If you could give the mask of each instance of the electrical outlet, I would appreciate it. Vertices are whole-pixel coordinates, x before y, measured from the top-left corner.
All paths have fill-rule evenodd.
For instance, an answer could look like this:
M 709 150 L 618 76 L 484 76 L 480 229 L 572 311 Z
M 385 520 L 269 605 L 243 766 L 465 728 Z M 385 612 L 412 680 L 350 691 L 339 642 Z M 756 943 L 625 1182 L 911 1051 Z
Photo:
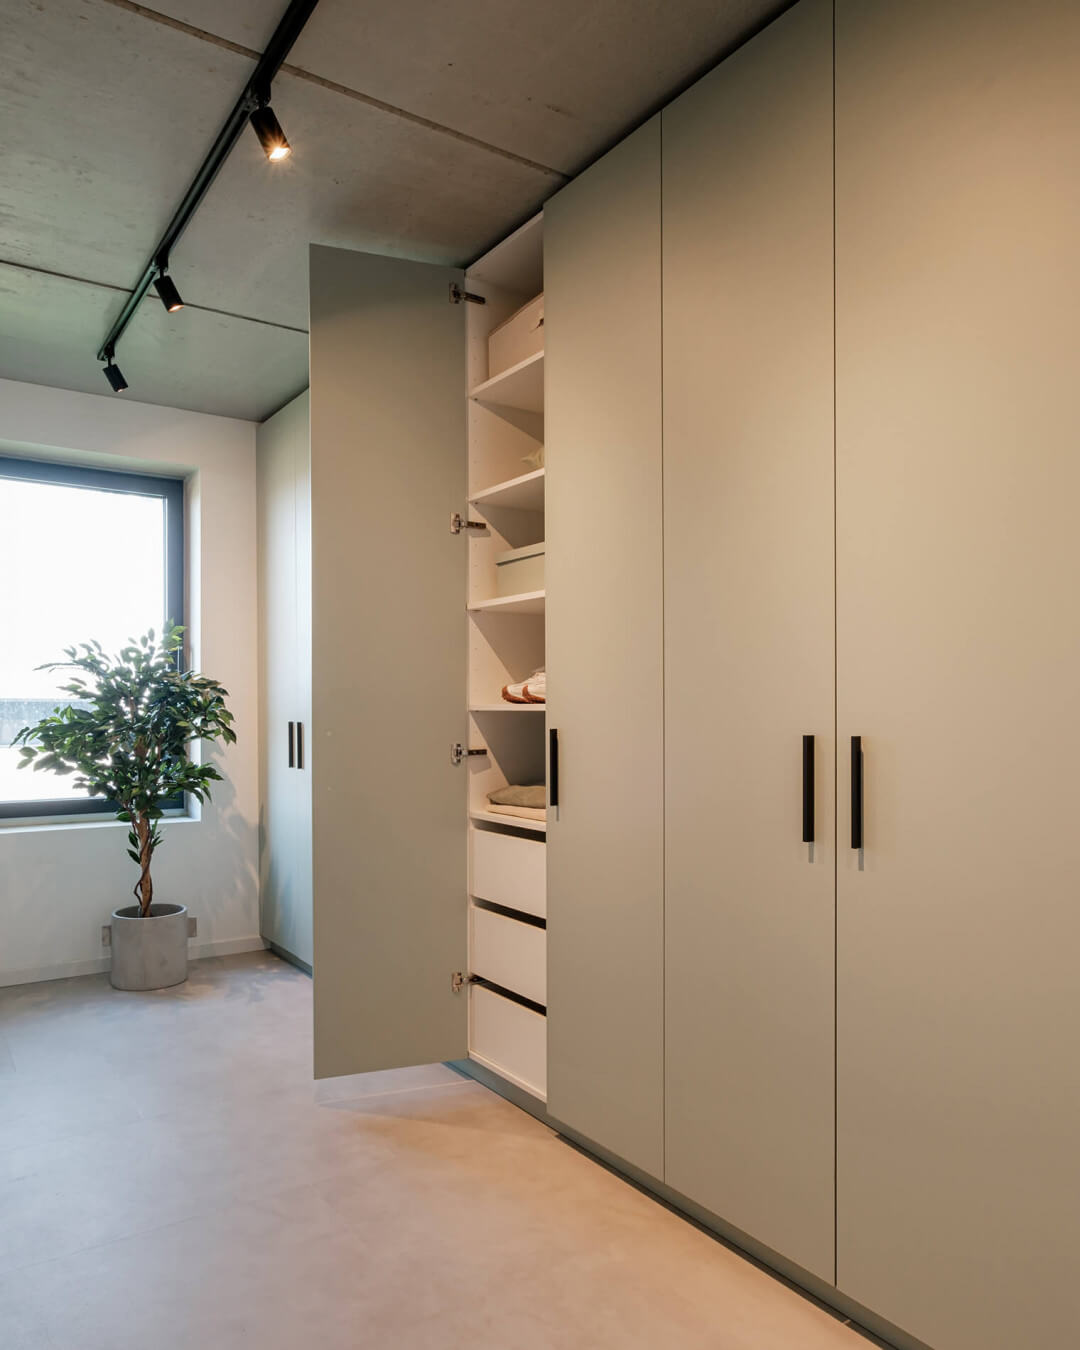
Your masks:
M 188 922 L 188 934 L 189 938 L 193 938 L 197 936 L 197 918 L 189 915 Z
M 111 925 L 106 924 L 102 926 L 101 933 L 101 945 L 104 947 L 111 947 Z

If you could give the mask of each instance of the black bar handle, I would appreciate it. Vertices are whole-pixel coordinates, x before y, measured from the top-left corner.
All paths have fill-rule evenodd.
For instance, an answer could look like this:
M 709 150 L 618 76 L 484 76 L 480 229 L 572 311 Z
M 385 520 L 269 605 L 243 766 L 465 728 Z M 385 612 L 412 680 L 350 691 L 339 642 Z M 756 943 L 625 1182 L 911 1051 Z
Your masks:
M 559 803 L 559 738 L 557 729 L 551 728 L 549 732 L 549 760 L 548 799 L 550 807 L 558 807 Z
M 295 767 L 294 734 L 295 726 L 293 721 L 288 721 L 288 767 L 291 768 Z
M 803 827 L 802 839 L 804 843 L 813 843 L 815 838 L 815 735 L 802 735 L 802 783 L 803 801 L 802 805 Z
M 296 725 L 297 749 L 297 768 L 303 771 L 304 765 L 304 724 L 298 721 Z
M 856 850 L 863 849 L 863 756 L 861 736 L 851 736 L 851 847 Z

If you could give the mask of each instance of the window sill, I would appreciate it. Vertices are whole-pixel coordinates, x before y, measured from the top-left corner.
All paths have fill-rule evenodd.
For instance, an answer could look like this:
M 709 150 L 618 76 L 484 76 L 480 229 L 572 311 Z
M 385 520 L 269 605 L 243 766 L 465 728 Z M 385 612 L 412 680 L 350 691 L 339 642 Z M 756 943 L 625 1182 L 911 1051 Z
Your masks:
M 122 829 L 127 831 L 131 826 L 110 816 L 57 816 L 14 818 L 0 821 L 0 835 L 32 832 L 107 829 Z M 185 810 L 166 813 L 159 822 L 164 826 L 185 823 L 198 823 L 200 817 Z

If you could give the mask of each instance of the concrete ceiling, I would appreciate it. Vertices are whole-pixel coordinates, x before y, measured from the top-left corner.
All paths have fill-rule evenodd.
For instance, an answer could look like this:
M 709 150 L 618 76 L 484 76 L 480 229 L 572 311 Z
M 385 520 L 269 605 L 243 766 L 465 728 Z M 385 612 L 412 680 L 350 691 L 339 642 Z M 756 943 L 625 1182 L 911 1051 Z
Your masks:
M 426 0 L 321 0 L 273 88 L 273 104 L 295 150 L 290 160 L 270 166 L 250 133 L 242 137 L 173 255 L 171 272 L 187 303 L 184 312 L 168 317 L 151 293 L 117 351 L 133 399 L 261 420 L 304 387 L 307 379 L 307 244 L 315 242 L 454 264 L 468 262 L 523 220 L 577 171 L 786 5 L 778 0 L 463 0 L 455 5 Z M 0 376 L 109 395 L 94 354 L 282 14 L 285 0 L 163 0 L 154 8 L 123 0 L 0 0 Z

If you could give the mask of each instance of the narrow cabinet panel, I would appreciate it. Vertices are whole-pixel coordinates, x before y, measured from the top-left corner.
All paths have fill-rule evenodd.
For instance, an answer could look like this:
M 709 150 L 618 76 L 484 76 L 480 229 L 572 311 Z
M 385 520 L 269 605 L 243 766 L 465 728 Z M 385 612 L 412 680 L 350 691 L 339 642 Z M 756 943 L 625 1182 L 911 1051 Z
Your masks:
M 296 571 L 295 593 L 297 642 L 295 659 L 296 681 L 296 716 L 300 723 L 303 746 L 303 765 L 296 775 L 296 823 L 294 879 L 297 899 L 295 918 L 296 947 L 291 949 L 301 962 L 310 966 L 313 961 L 312 844 L 312 790 L 311 761 L 313 749 L 311 666 L 311 500 L 310 393 L 305 393 L 297 402 L 302 410 L 301 434 L 294 439 Z
M 1076 845 L 1080 719 L 1077 715 L 1080 437 L 1076 374 L 1080 215 L 1080 7 L 1065 0 L 966 0 L 890 5 L 838 0 L 836 66 L 838 622 L 841 842 L 838 895 L 838 1281 L 840 1289 L 938 1350 L 1008 1350 L 1076 1344 L 1080 1317 L 1080 1058 L 1079 1054 L 1080 858 Z M 863 744 L 863 852 L 849 849 L 849 749 L 852 735 Z
M 673 104 L 663 117 L 664 473 L 666 784 L 666 1182 L 728 1222 L 826 1281 L 834 1276 L 834 731 L 832 9 L 830 0 L 803 0 Z M 804 736 L 814 736 L 813 773 L 804 761 Z M 804 809 L 804 776 L 815 810 Z
M 568 186 L 545 207 L 548 726 L 559 734 L 559 804 L 548 811 L 548 1108 L 557 1120 L 652 1176 L 662 1176 L 662 815 L 662 604 L 660 268 L 660 125 L 655 118 Z
M 466 504 L 463 306 L 449 303 L 449 287 L 463 278 L 455 269 L 314 246 L 310 256 L 311 335 L 312 732 L 309 738 L 313 801 L 315 1071 L 319 1077 L 464 1057 L 467 1046 L 467 997 L 451 990 L 451 974 L 465 971 L 467 939 L 465 769 L 451 763 L 450 746 L 464 737 L 466 550 L 448 522 Z
M 289 723 L 295 721 L 308 716 L 300 674 L 306 661 L 305 634 L 301 632 L 302 604 L 311 602 L 301 596 L 301 576 L 308 566 L 304 553 L 309 547 L 305 528 L 309 401 L 304 393 L 259 427 L 257 433 L 257 495 L 259 602 L 260 735 L 260 933 L 279 949 L 308 966 L 311 961 L 310 810 L 306 800 L 307 781 L 289 764 Z

